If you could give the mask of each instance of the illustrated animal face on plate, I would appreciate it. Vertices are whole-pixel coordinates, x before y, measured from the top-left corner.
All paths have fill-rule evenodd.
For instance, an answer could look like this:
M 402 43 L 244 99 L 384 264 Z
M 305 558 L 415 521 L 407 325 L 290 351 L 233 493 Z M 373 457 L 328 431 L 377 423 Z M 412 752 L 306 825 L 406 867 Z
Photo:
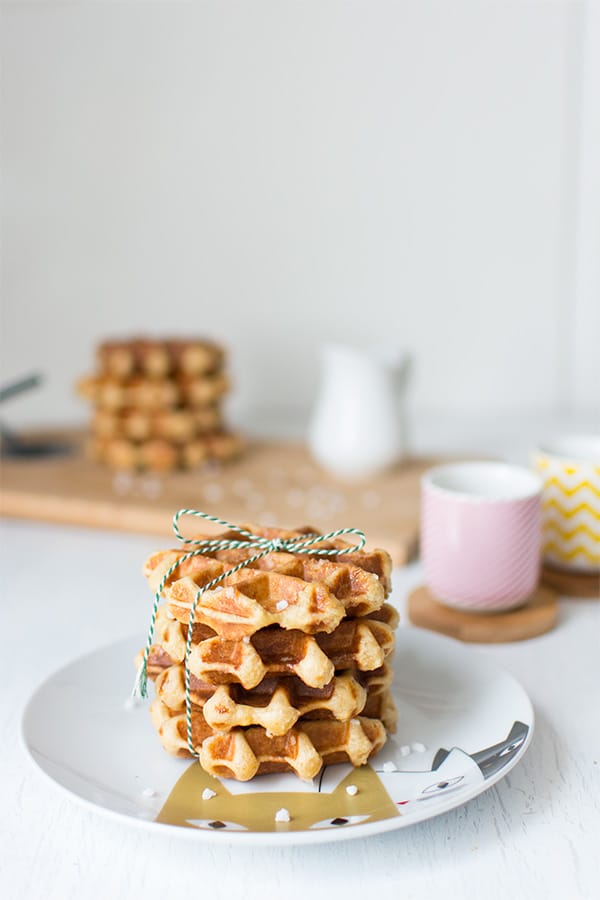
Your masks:
M 399 814 L 381 782 L 369 765 L 356 769 L 349 765 L 335 765 L 322 770 L 328 777 L 326 787 L 319 778 L 305 784 L 291 774 L 261 776 L 247 783 L 216 779 L 206 774 L 197 763 L 191 763 L 173 789 L 156 821 L 210 830 L 267 832 L 280 831 L 300 831 L 316 828 L 336 828 L 394 817 Z M 276 822 L 275 815 L 283 808 L 289 812 L 290 822 Z M 202 796 L 206 789 L 216 794 L 206 799 Z
M 470 754 L 457 747 L 437 750 L 430 769 L 408 771 L 389 771 L 376 761 L 374 767 L 366 765 L 356 769 L 345 764 L 326 767 L 313 782 L 305 783 L 290 774 L 263 776 L 246 783 L 215 779 L 205 773 L 197 763 L 190 764 L 171 792 L 155 821 L 180 826 L 219 831 L 243 831 L 266 832 L 342 828 L 415 813 L 425 803 L 441 802 L 448 795 L 469 789 L 493 776 L 512 760 L 525 742 L 529 729 L 522 722 L 516 722 L 506 738 L 498 743 Z M 288 810 L 290 821 L 276 822 L 276 813 L 282 809 Z
M 471 788 L 493 776 L 512 760 L 525 742 L 529 728 L 521 722 L 515 722 L 507 737 L 503 741 L 470 755 L 458 748 L 438 750 L 434 757 L 431 769 L 426 771 L 406 771 L 386 772 L 381 766 L 376 766 L 376 772 L 402 814 L 408 814 L 420 804 L 433 801 L 438 801 L 450 794 Z

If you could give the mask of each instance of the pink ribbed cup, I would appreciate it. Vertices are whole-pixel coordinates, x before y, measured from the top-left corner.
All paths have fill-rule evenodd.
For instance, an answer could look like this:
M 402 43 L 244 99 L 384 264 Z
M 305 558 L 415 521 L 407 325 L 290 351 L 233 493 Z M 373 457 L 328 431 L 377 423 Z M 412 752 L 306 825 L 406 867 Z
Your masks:
M 449 606 L 479 612 L 491 612 L 511 609 L 523 604 L 534 591 L 538 583 L 541 545 L 541 479 L 526 469 L 502 463 L 488 462 L 447 464 L 430 470 L 422 477 L 421 552 L 427 586 L 439 601 Z

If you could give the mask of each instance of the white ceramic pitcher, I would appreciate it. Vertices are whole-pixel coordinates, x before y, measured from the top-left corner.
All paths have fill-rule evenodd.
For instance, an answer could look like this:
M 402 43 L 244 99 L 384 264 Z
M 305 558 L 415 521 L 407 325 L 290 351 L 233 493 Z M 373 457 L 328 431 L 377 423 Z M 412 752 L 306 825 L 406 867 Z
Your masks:
M 408 365 L 407 355 L 398 352 L 388 353 L 375 350 L 362 350 L 333 344 L 324 346 L 322 350 L 323 367 L 321 388 L 309 428 L 309 446 L 314 457 L 324 467 L 341 478 L 364 478 L 382 471 L 402 458 L 404 448 L 403 395 Z

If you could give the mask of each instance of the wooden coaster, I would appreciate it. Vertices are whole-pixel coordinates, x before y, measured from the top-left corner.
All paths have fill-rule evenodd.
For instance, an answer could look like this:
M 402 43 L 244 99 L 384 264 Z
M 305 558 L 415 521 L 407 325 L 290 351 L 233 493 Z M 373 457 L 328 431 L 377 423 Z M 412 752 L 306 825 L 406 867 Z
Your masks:
M 410 620 L 414 625 L 442 633 L 466 642 L 483 643 L 497 643 L 517 641 L 535 637 L 552 629 L 557 619 L 558 605 L 556 593 L 547 587 L 538 587 L 527 603 L 520 608 L 504 612 L 482 614 L 466 612 L 446 607 L 437 601 L 426 586 L 420 586 L 408 596 L 408 613 Z
M 600 574 L 594 574 L 556 569 L 545 565 L 542 570 L 541 580 L 544 585 L 555 590 L 560 595 L 568 597 L 600 600 Z

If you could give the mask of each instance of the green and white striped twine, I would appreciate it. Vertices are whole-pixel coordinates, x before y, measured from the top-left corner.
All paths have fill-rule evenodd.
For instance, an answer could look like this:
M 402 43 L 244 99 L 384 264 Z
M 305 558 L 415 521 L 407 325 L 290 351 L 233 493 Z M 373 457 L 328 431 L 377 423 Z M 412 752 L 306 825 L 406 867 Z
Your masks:
M 344 528 L 321 535 L 309 535 L 286 540 L 279 538 L 270 539 L 258 536 L 243 528 L 201 511 L 190 509 L 181 509 L 173 516 L 173 530 L 178 541 L 195 546 L 194 550 L 185 553 L 174 562 L 163 576 L 155 594 L 147 640 L 141 665 L 137 673 L 133 691 L 133 698 L 147 697 L 147 663 L 153 640 L 159 603 L 166 583 L 181 564 L 192 557 L 213 553 L 223 549 L 255 548 L 259 551 L 223 573 L 198 589 L 190 609 L 184 664 L 185 704 L 188 748 L 193 756 L 197 756 L 193 745 L 192 731 L 189 660 L 196 608 L 202 594 L 212 589 L 233 574 L 272 552 L 280 552 L 324 556 L 338 556 L 363 550 L 366 540 L 363 532 L 354 528 Z M 224 539 L 208 539 L 194 540 L 186 539 L 179 530 L 179 520 L 185 516 L 193 516 L 224 527 L 241 535 L 244 540 Z M 347 548 L 318 549 L 315 545 L 349 534 L 357 536 L 359 543 Z

